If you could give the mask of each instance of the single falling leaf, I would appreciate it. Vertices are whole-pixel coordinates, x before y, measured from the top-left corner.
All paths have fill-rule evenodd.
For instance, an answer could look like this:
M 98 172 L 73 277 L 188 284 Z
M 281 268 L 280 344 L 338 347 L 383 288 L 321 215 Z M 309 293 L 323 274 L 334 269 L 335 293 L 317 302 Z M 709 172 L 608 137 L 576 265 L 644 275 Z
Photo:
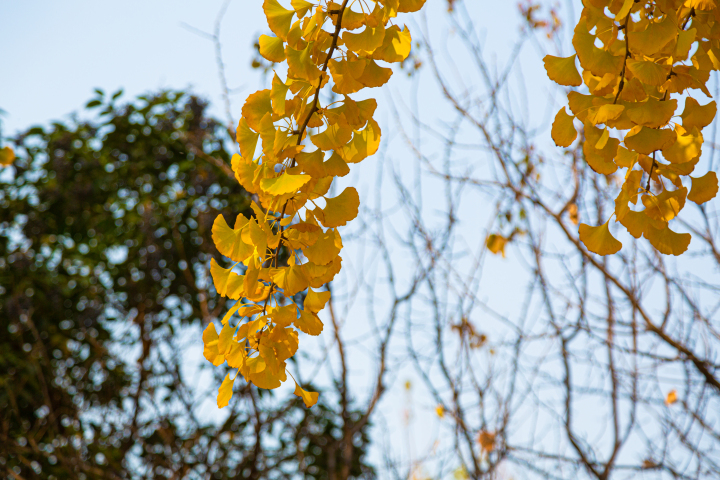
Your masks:
M 581 223 L 579 227 L 579 237 L 588 250 L 599 255 L 607 255 L 617 253 L 622 247 L 622 243 L 613 237 L 609 230 L 608 221 L 602 225 L 594 227 Z
M 321 211 L 315 210 L 317 217 L 325 227 L 332 228 L 346 225 L 347 222 L 352 220 L 358 215 L 359 201 L 359 196 L 355 187 L 347 187 L 341 194 L 336 197 L 332 198 L 326 200 L 326 206 Z
M 218 394 L 217 401 L 218 408 L 223 408 L 228 405 L 231 398 L 233 394 L 232 390 L 235 378 L 231 379 L 228 373 L 220 386 Z
M 303 389 L 296 383 L 296 388 L 295 386 L 294 394 L 302 399 L 306 407 L 309 408 L 316 404 L 318 400 L 319 393 L 315 392 L 307 391 Z
M 683 126 L 687 131 L 691 131 L 694 127 L 699 130 L 710 124 L 715 117 L 717 110 L 716 102 L 714 101 L 702 106 L 692 97 L 686 97 L 684 109 L 681 115 L 683 122 Z
M 552 137 L 557 146 L 566 148 L 570 146 L 577 137 L 577 132 L 572 121 L 574 117 L 567 114 L 564 106 L 558 112 L 552 125 L 551 134 Z
M 549 78 L 560 85 L 569 86 L 578 86 L 582 85 L 582 79 L 576 67 L 575 61 L 576 55 L 564 58 L 547 55 L 542 59 Z
M 665 399 L 665 406 L 669 406 L 677 402 L 678 398 L 677 395 L 677 391 L 678 390 L 674 389 L 670 391 L 669 391 Z
M 440 418 L 444 418 L 445 414 L 445 410 L 443 406 L 444 405 L 438 404 L 435 409 L 436 415 Z
M 714 171 L 710 171 L 701 177 L 691 177 L 692 181 L 692 187 L 690 193 L 687 197 L 690 200 L 698 204 L 704 203 L 715 197 L 718 192 L 718 180 L 717 175 Z
M 485 453 L 489 453 L 493 451 L 495 447 L 495 440 L 497 434 L 485 431 L 481 431 L 478 437 L 478 441 L 482 449 Z
M 503 259 L 505 256 L 505 249 L 508 239 L 500 235 L 492 234 L 487 237 L 486 243 L 486 247 L 494 254 L 502 254 Z
M 0 149 L 0 166 L 5 167 L 12 165 L 15 159 L 15 155 L 13 149 L 8 146 Z

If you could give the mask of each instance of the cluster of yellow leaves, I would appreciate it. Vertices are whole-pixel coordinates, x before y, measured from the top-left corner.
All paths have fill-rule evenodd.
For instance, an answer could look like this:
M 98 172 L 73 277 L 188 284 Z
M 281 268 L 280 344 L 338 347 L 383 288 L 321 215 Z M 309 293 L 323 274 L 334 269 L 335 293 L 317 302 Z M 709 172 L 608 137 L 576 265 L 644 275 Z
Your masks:
M 333 180 L 349 173 L 349 164 L 358 163 L 378 150 L 381 131 L 373 116 L 378 103 L 373 99 L 354 101 L 349 95 L 368 87 L 380 87 L 388 81 L 393 71 L 382 64 L 404 61 L 410 53 L 411 37 L 408 29 L 394 24 L 398 13 L 418 11 L 426 0 L 367 0 L 363 2 L 290 0 L 290 9 L 273 0 L 264 0 L 263 9 L 272 34 L 259 37 L 260 55 L 278 65 L 270 88 L 255 92 L 246 99 L 237 131 L 240 154 L 232 157 L 232 168 L 239 183 L 258 200 L 251 205 L 255 216 L 238 215 L 232 228 L 220 214 L 213 225 L 212 236 L 218 251 L 233 263 L 227 269 L 212 260 L 211 273 L 217 293 L 237 301 L 223 319 L 219 334 L 212 322 L 203 333 L 205 358 L 218 367 L 226 362 L 237 374 L 228 374 L 219 389 L 218 407 L 226 407 L 232 395 L 233 383 L 238 374 L 259 388 L 274 389 L 287 379 L 286 363 L 298 350 L 299 332 L 318 336 L 324 328 L 318 314 L 330 299 L 330 292 L 321 290 L 340 271 L 342 242 L 338 228 L 357 217 L 360 197 L 352 186 L 333 198 L 327 197 Z M 305 391 L 296 383 L 295 393 L 308 407 L 317 403 L 318 393 Z M 330 105 L 320 106 L 320 91 L 330 88 L 340 99 Z M 295 294 L 307 291 L 302 306 L 295 303 Z M 287 262 L 280 262 L 281 248 L 290 253 Z
M 715 101 L 697 101 L 693 95 L 711 96 L 706 86 L 711 71 L 720 69 L 720 9 L 714 0 L 583 0 L 584 7 L 572 41 L 577 55 L 565 58 L 546 56 L 544 62 L 549 77 L 558 84 L 571 87 L 585 86 L 588 93 L 568 92 L 569 114 L 564 106 L 556 115 L 550 134 L 559 147 L 569 147 L 577 137 L 576 125 L 582 124 L 584 135 L 582 149 L 588 165 L 597 173 L 609 175 L 626 168 L 623 187 L 615 200 L 615 221 L 621 223 L 635 239 L 644 236 L 660 253 L 678 255 L 686 251 L 691 239 L 689 233 L 677 233 L 668 226 L 688 200 L 701 204 L 713 198 L 719 189 L 715 171 L 691 177 L 700 158 L 703 141 L 702 130 L 714 120 L 717 108 Z M 579 225 L 579 237 L 589 251 L 602 255 L 617 253 L 623 245 L 609 233 L 609 221 L 599 226 Z M 685 98 L 682 113 L 678 113 L 679 101 Z M 575 68 L 578 59 L 582 74 Z

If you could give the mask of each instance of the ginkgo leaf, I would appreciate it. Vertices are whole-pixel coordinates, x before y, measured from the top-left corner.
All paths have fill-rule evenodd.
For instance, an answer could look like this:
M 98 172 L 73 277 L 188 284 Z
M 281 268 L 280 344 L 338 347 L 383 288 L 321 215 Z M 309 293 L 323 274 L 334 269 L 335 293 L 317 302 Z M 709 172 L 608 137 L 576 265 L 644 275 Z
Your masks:
M 392 69 L 378 66 L 374 60 L 370 59 L 365 59 L 365 67 L 361 75 L 356 79 L 361 83 L 367 87 L 372 88 L 379 87 L 388 82 L 392 74 Z
M 710 171 L 702 177 L 691 177 L 692 181 L 692 187 L 690 193 L 687 197 L 690 200 L 698 204 L 704 203 L 715 197 L 718 192 L 718 179 L 716 174 L 714 171 Z
M 218 366 L 223 364 L 225 360 L 224 356 L 219 352 L 218 347 L 219 338 L 214 324 L 210 322 L 203 332 L 204 354 L 205 358 L 215 366 Z
M 232 390 L 235 378 L 231 379 L 228 373 L 220 386 L 218 394 L 217 401 L 218 408 L 222 408 L 228 405 L 231 398 L 233 394 Z
M 336 231 L 332 229 L 328 229 L 325 233 L 321 234 L 315 243 L 311 246 L 307 247 L 304 251 L 305 256 L 312 262 L 318 265 L 325 265 L 333 261 L 334 258 L 339 254 L 342 247 L 342 243 Z
M 652 56 L 664 48 L 669 42 L 675 38 L 678 32 L 678 27 L 670 15 L 665 15 L 660 22 L 650 21 L 646 29 L 638 32 L 628 32 L 629 45 L 630 49 L 643 55 Z
M 363 55 L 368 55 L 373 53 L 376 49 L 382 45 L 385 35 L 385 26 L 381 24 L 373 28 L 366 26 L 364 30 L 360 33 L 344 32 L 342 38 L 346 47 L 356 53 Z
M 678 390 L 674 389 L 670 391 L 669 391 L 667 395 L 666 394 L 665 402 L 666 406 L 669 406 L 677 402 L 678 397 L 677 396 L 677 391 Z
M 273 281 L 276 285 L 282 289 L 285 296 L 290 297 L 301 291 L 306 289 L 308 286 L 308 281 L 301 267 L 296 265 L 291 265 L 291 266 L 274 269 L 271 270 L 270 274 Z
M 663 156 L 671 163 L 682 164 L 689 162 L 700 156 L 703 140 L 702 135 L 695 129 L 691 132 L 686 132 L 682 126 L 676 125 L 675 131 L 676 135 L 676 141 L 662 149 Z
M 359 131 L 355 131 L 352 140 L 338 152 L 344 161 L 348 163 L 357 163 L 376 153 L 379 147 L 381 136 L 381 130 L 375 119 L 370 119 L 364 129 Z
M 329 68 L 335 84 L 332 89 L 335 93 L 342 94 L 347 94 L 354 93 L 362 89 L 365 85 L 358 80 L 365 68 L 366 64 L 365 60 L 348 60 L 342 59 L 340 60 L 332 60 L 329 64 Z
M 628 107 L 626 111 L 628 117 L 634 124 L 654 128 L 659 128 L 667 124 L 674 114 L 677 107 L 677 99 L 672 99 L 665 101 L 661 101 L 650 98 L 647 101 L 638 103 Z
M 347 187 L 341 194 L 333 198 L 327 199 L 325 207 L 318 213 L 316 208 L 316 215 L 321 222 L 325 227 L 332 228 L 345 225 L 349 221 L 353 220 L 358 215 L 359 201 L 359 196 L 355 187 Z
M 288 45 L 285 50 L 285 54 L 287 58 L 288 70 L 288 76 L 305 80 L 311 83 L 316 82 L 320 75 L 320 69 L 316 66 L 311 57 L 312 48 L 312 44 L 308 44 L 303 50 L 297 50 Z
M 697 28 L 690 28 L 692 29 L 684 30 L 680 31 L 678 35 L 676 44 L 675 49 L 672 56 L 676 61 L 678 60 L 682 61 L 687 59 L 689 53 L 695 40 L 697 32 Z
M 613 237 L 609 231 L 608 222 L 602 225 L 594 227 L 581 223 L 579 227 L 579 237 L 588 250 L 599 255 L 607 255 L 617 253 L 622 247 L 622 243 Z
M 425 4 L 426 0 L 399 0 L 399 3 L 397 11 L 402 13 L 415 12 L 420 10 L 424 4 Z
M 323 323 L 315 314 L 308 310 L 301 310 L 299 313 L 299 318 L 295 320 L 294 324 L 298 329 L 307 334 L 315 336 L 319 335 L 323 329 Z
M 627 60 L 627 68 L 631 71 L 634 76 L 647 85 L 660 86 L 669 78 L 670 66 L 660 65 L 652 61 L 636 60 L 629 58 Z
M 271 195 L 283 195 L 296 192 L 312 178 L 308 175 L 301 174 L 299 175 L 292 175 L 284 172 L 279 177 L 267 179 L 263 179 L 260 183 L 262 190 Z
M 603 77 L 606 74 L 618 74 L 622 68 L 623 62 L 623 57 L 614 55 L 612 53 L 599 48 L 594 45 L 596 36 L 590 34 L 588 28 L 586 18 L 581 18 L 576 26 L 572 42 L 582 67 L 589 71 L 594 75 Z
M 212 229 L 212 237 L 218 251 L 223 255 L 236 262 L 243 261 L 252 254 L 254 247 L 243 242 L 241 238 L 241 230 L 247 223 L 247 219 L 241 214 L 237 217 L 235 228 L 231 229 L 228 225 L 223 215 L 219 214 L 214 221 Z
M 214 259 L 211 259 L 211 275 L 213 279 L 213 283 L 219 295 L 227 297 L 238 301 L 245 291 L 244 284 L 245 277 L 232 272 L 232 269 L 227 269 L 220 267 Z
M 253 184 L 256 172 L 257 164 L 235 153 L 231 159 L 231 167 L 237 180 L 244 189 L 251 193 L 256 193 L 256 189 Z
M 494 254 L 502 254 L 503 259 L 505 256 L 505 247 L 507 243 L 508 239 L 500 235 L 492 234 L 487 237 L 486 243 L 486 247 Z
M 623 105 L 608 104 L 590 108 L 587 115 L 587 121 L 595 125 L 608 123 L 608 120 L 615 120 L 621 115 L 625 108 Z
M 239 145 L 242 156 L 253 161 L 259 137 L 259 134 L 251 130 L 248 125 L 245 117 L 242 117 L 239 122 L 236 133 L 236 139 Z
M 249 95 L 241 111 L 242 117 L 250 128 L 256 131 L 256 132 L 260 130 L 260 123 L 264 116 L 272 111 L 271 98 L 271 92 L 268 88 L 264 90 L 261 90 Z M 252 159 L 252 156 L 248 157 Z
M 269 28 L 278 37 L 282 39 L 286 39 L 295 13 L 294 10 L 288 10 L 281 6 L 277 0 L 264 0 L 263 5 L 263 10 L 265 14 Z
M 706 105 L 702 106 L 692 97 L 686 97 L 685 104 L 683 112 L 681 116 L 683 120 L 683 126 L 687 131 L 691 131 L 693 127 L 697 128 L 699 130 L 710 124 L 713 120 L 717 111 L 716 101 L 712 101 Z
M 715 0 L 685 0 L 684 5 L 685 7 L 692 8 L 699 10 L 709 11 L 715 9 L 717 6 Z
M 7 146 L 0 149 L 0 166 L 4 167 L 11 166 L 15 159 L 15 154 L 11 147 Z
M 303 389 L 296 383 L 296 388 L 295 386 L 294 394 L 302 399 L 306 407 L 309 408 L 316 404 L 318 400 L 319 393 L 315 392 L 307 391 Z
M 311 142 L 320 149 L 325 151 L 342 149 L 351 139 L 353 135 L 352 129 L 338 125 L 329 125 L 324 131 L 312 136 L 311 138 Z
M 391 63 L 400 62 L 404 61 L 409 55 L 411 49 L 412 39 L 409 29 L 406 27 L 402 30 L 396 25 L 392 25 L 390 28 L 386 29 L 382 45 L 375 49 L 371 57 L 376 60 L 380 60 Z
M 308 292 L 305 298 L 304 303 L 304 309 L 316 314 L 325 307 L 331 296 L 331 293 L 328 291 L 317 292 L 311 289 L 308 289 Z
M 644 195 L 642 198 L 643 205 L 646 207 L 645 214 L 652 219 L 668 222 L 676 217 L 680 211 L 684 206 L 687 195 L 687 189 L 683 187 L 674 191 L 666 190 L 658 195 Z
M 285 363 L 281 362 L 278 373 L 273 373 L 268 367 L 258 373 L 252 373 L 248 375 L 248 380 L 259 388 L 268 389 L 268 390 L 278 388 L 287 378 L 285 371 Z
M 633 0 L 624 0 L 622 6 L 618 12 L 615 16 L 615 20 L 619 22 L 620 21 L 622 20 L 629 14 L 632 7 L 636 2 Z
M 261 35 L 259 38 L 259 52 L 263 57 L 269 61 L 277 63 L 283 62 L 286 59 L 284 43 L 281 38 L 267 35 Z
M 688 233 L 679 234 L 667 228 L 658 229 L 649 225 L 644 230 L 644 235 L 648 240 L 661 254 L 678 256 L 686 251 L 691 241 L 691 235 Z
M 286 96 L 289 89 L 289 86 L 284 83 L 276 73 L 275 73 L 272 80 L 271 97 L 271 104 L 273 112 L 278 115 L 283 116 L 285 115 Z
M 334 177 L 342 177 L 348 174 L 350 170 L 346 162 L 335 152 L 334 152 L 328 160 L 323 163 L 323 167 L 326 175 Z
M 676 134 L 672 130 L 662 129 L 654 129 L 641 126 L 638 130 L 634 129 L 625 136 L 625 146 L 631 150 L 648 155 L 655 151 L 667 148 L 673 144 L 677 138 Z
M 610 138 L 607 130 L 601 130 L 586 122 L 585 129 L 586 140 L 583 145 L 583 152 L 587 163 L 597 173 L 608 175 L 613 173 L 617 170 L 617 166 L 613 161 L 619 145 L 619 140 L 615 138 Z M 601 138 L 605 134 L 604 145 L 602 145 Z M 603 148 L 596 148 L 599 146 Z
M 582 83 L 582 79 L 577 70 L 575 62 L 576 55 L 564 58 L 547 55 L 542 59 L 549 78 L 560 85 L 569 86 L 580 86 Z

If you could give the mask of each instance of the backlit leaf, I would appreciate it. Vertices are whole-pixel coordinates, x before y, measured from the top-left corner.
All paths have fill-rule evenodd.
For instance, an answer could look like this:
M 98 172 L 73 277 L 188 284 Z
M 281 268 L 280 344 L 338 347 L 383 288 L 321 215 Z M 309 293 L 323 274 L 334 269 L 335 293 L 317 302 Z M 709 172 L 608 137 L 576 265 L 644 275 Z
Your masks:
M 683 122 L 683 126 L 687 131 L 691 131 L 693 127 L 697 128 L 699 130 L 710 124 L 713 120 L 717 111 L 716 101 L 712 101 L 706 105 L 702 106 L 692 97 L 687 97 L 685 101 L 684 111 L 681 115 Z
M 286 59 L 285 53 L 284 44 L 281 38 L 272 36 L 262 35 L 259 38 L 259 51 L 262 56 L 269 61 L 277 63 L 282 62 Z
M 285 40 L 291 25 L 292 19 L 295 13 L 293 10 L 288 10 L 281 6 L 277 0 L 264 0 L 263 5 L 263 9 L 269 26 L 271 30 L 278 37 Z
M 232 379 L 230 378 L 230 374 L 227 374 L 220 387 L 218 393 L 217 402 L 218 408 L 223 408 L 228 405 L 231 398 L 233 394 L 232 390 L 234 382 L 234 378 Z
M 402 31 L 397 25 L 393 25 L 385 31 L 385 33 L 382 45 L 374 51 L 371 58 L 384 61 L 391 63 L 404 61 L 409 56 L 412 41 L 411 34 L 406 26 Z
M 575 62 L 576 54 L 566 58 L 546 55 L 543 60 L 549 78 L 560 85 L 569 86 L 580 86 L 582 83 L 582 79 L 577 70 Z
M 321 210 L 319 216 L 316 209 L 316 215 L 323 225 L 330 228 L 346 225 L 347 222 L 352 220 L 358 215 L 359 201 L 359 196 L 355 187 L 347 187 L 341 194 L 333 198 L 327 199 L 325 208 Z
M 692 181 L 692 187 L 690 193 L 687 197 L 690 200 L 698 204 L 704 203 L 715 197 L 718 191 L 718 179 L 716 174 L 713 170 L 701 177 L 691 177 Z
M 594 227 L 581 223 L 579 227 L 579 237 L 588 250 L 599 255 L 607 255 L 617 253 L 622 247 L 622 243 L 613 237 L 609 231 L 608 222 L 604 224 Z
M 668 255 L 680 255 L 686 251 L 691 241 L 691 235 L 688 233 L 679 234 L 673 231 L 668 228 L 658 229 L 652 226 L 647 226 L 644 231 L 644 235 L 659 252 Z
M 319 394 L 316 392 L 307 391 L 303 389 L 296 383 L 296 388 L 295 386 L 294 394 L 302 399 L 306 407 L 309 408 L 317 403 Z

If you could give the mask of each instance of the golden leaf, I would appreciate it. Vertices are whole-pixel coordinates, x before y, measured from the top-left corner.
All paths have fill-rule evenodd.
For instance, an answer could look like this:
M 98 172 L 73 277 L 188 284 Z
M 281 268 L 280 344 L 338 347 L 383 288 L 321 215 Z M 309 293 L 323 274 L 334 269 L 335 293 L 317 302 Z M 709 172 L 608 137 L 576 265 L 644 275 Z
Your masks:
M 577 136 L 577 132 L 573 124 L 573 119 L 574 117 L 567 114 L 564 106 L 558 112 L 552 125 L 551 134 L 552 137 L 557 146 L 562 147 L 569 147 L 576 138 Z
M 239 145 L 242 156 L 252 161 L 256 150 L 259 134 L 251 130 L 248 125 L 246 120 L 243 116 L 239 122 L 236 133 L 236 139 Z
M 642 55 L 652 56 L 664 48 L 670 41 L 674 39 L 678 32 L 678 27 L 669 14 L 665 15 L 660 23 L 651 21 L 645 30 L 638 32 L 628 32 L 629 44 L 631 51 L 637 52 Z
M 206 359 L 211 362 L 215 367 L 223 364 L 225 360 L 224 355 L 220 354 L 218 350 L 218 345 L 219 337 L 214 325 L 211 321 L 204 331 L 203 334 L 204 351 L 203 353 Z
M 688 131 L 692 130 L 693 126 L 699 130 L 710 124 L 713 120 L 717 111 L 716 101 L 712 101 L 706 105 L 702 106 L 692 97 L 686 97 L 685 104 L 683 112 L 681 116 L 683 120 L 683 127 Z
M 577 70 L 575 62 L 576 55 L 564 58 L 547 55 L 542 59 L 549 78 L 560 85 L 569 86 L 580 86 L 582 83 L 582 79 Z
M 581 18 L 574 31 L 573 44 L 582 67 L 589 71 L 594 75 L 601 77 L 608 73 L 615 74 L 619 73 L 623 64 L 623 56 L 616 56 L 609 52 L 594 46 L 595 36 L 590 34 L 585 17 Z
M 370 119 L 364 129 L 355 132 L 351 141 L 341 149 L 338 153 L 343 160 L 348 163 L 357 163 L 376 153 L 379 147 L 381 136 L 381 130 L 375 119 Z
M 338 125 L 330 125 L 322 132 L 312 136 L 311 138 L 311 142 L 320 149 L 325 151 L 342 149 L 351 139 L 353 135 L 352 129 Z
M 325 233 L 321 234 L 315 243 L 311 246 L 305 248 L 304 253 L 308 260 L 318 265 L 326 265 L 332 262 L 337 255 L 339 254 L 342 247 L 342 243 L 339 236 L 336 231 L 332 229 L 328 229 Z
M 241 232 L 243 227 L 249 222 L 242 214 L 238 214 L 234 229 L 231 229 L 226 222 L 223 215 L 219 214 L 215 220 L 212 229 L 212 237 L 218 251 L 235 262 L 239 262 L 244 260 L 252 254 L 254 247 L 243 242 L 241 238 Z
M 364 30 L 360 33 L 344 32 L 342 38 L 345 44 L 348 49 L 363 56 L 372 54 L 376 49 L 382 45 L 385 35 L 385 26 L 381 24 L 373 28 L 366 26 Z
M 670 66 L 660 65 L 652 61 L 636 60 L 629 58 L 627 60 L 627 67 L 632 73 L 632 74 L 642 82 L 648 85 L 659 86 L 666 82 L 669 78 Z
M 487 237 L 486 243 L 486 247 L 494 254 L 502 254 L 503 259 L 505 256 L 505 247 L 508 240 L 504 237 L 500 235 L 492 234 Z
M 270 274 L 273 281 L 276 285 L 282 289 L 285 296 L 289 298 L 308 287 L 308 281 L 304 274 L 302 268 L 299 266 L 293 265 L 286 267 L 271 269 Z
M 219 389 L 217 401 L 218 408 L 223 408 L 228 405 L 231 398 L 233 394 L 232 389 L 234 382 L 234 378 L 232 379 L 230 378 L 230 374 L 227 374 L 221 385 Z
M 437 405 L 435 409 L 436 415 L 440 418 L 444 418 L 445 412 L 443 405 L 439 404 L 440 405 Z
M 12 165 L 15 159 L 15 154 L 12 148 L 6 146 L 0 150 L 0 166 L 5 167 Z
M 426 0 L 399 0 L 399 5 L 397 11 L 400 12 L 415 12 L 420 10 L 424 4 L 425 4 Z
M 655 129 L 644 127 L 636 128 L 631 130 L 626 136 L 624 141 L 627 148 L 634 151 L 648 155 L 655 151 L 670 147 L 678 139 L 674 131 L 665 129 Z
M 687 197 L 690 200 L 698 204 L 704 203 L 715 197 L 718 192 L 718 179 L 716 174 L 713 170 L 701 177 L 691 177 L 692 181 L 692 187 L 690 193 Z
M 297 175 L 292 175 L 284 171 L 280 176 L 273 178 L 263 179 L 260 183 L 262 190 L 271 195 L 275 196 L 295 193 L 313 177 L 303 174 Z
M 336 197 L 332 198 L 326 200 L 326 206 L 321 211 L 315 210 L 316 216 L 325 227 L 332 228 L 345 225 L 349 221 L 353 220 L 358 215 L 359 201 L 359 196 L 355 187 L 347 187 L 341 194 Z
M 644 230 L 644 235 L 659 252 L 668 255 L 680 255 L 686 251 L 691 241 L 691 235 L 688 233 L 679 234 L 667 228 L 657 229 L 649 224 Z
M 295 386 L 294 394 L 302 399 L 306 407 L 309 408 L 316 404 L 318 400 L 319 394 L 316 392 L 307 391 L 303 389 L 296 383 L 296 388 Z
M 302 79 L 312 83 L 316 82 L 320 75 L 320 70 L 313 61 L 311 56 L 312 44 L 308 44 L 304 49 L 298 50 L 288 45 L 285 50 L 285 54 L 287 58 L 288 70 L 288 77 Z
M 264 35 L 259 36 L 259 52 L 263 57 L 269 61 L 277 63 L 283 62 L 286 58 L 284 48 L 284 44 L 281 38 Z
M 677 107 L 677 99 L 672 99 L 665 101 L 661 101 L 650 98 L 647 101 L 638 103 L 628 107 L 627 111 L 627 115 L 630 120 L 636 124 L 652 128 L 659 128 L 666 125 L 670 120 L 674 114 Z
M 646 208 L 645 214 L 652 219 L 668 222 L 677 216 L 679 212 L 684 206 L 687 193 L 687 189 L 683 187 L 675 191 L 665 190 L 660 194 L 655 196 L 651 195 L 643 195 L 642 201 Z
M 271 92 L 268 88 L 264 90 L 261 90 L 249 95 L 241 111 L 243 118 L 248 126 L 257 132 L 261 129 L 260 123 L 264 116 L 272 111 L 271 99 L 270 96 Z M 247 157 L 252 159 L 252 154 Z M 255 153 L 249 151 L 247 153 Z
M 304 309 L 316 314 L 325 307 L 326 303 L 330 300 L 331 293 L 328 291 L 317 292 L 311 289 L 309 289 L 304 302 Z
M 669 406 L 677 402 L 678 398 L 677 397 L 677 391 L 678 390 L 674 389 L 670 391 L 669 391 L 667 395 L 666 394 L 665 402 L 666 406 Z
M 291 25 L 292 19 L 295 13 L 293 10 L 287 10 L 279 4 L 277 0 L 264 0 L 263 4 L 263 8 L 267 21 L 268 25 L 273 33 L 283 40 L 287 38 L 287 35 Z
M 308 310 L 301 310 L 299 313 L 299 317 L 294 323 L 297 328 L 307 334 L 315 336 L 319 335 L 323 329 L 323 323 L 317 316 L 317 315 Z
M 662 149 L 663 156 L 670 162 L 676 164 L 682 164 L 692 161 L 700 156 L 702 147 L 703 139 L 702 135 L 697 129 L 693 129 L 691 132 L 687 132 L 682 126 L 676 125 L 675 129 L 676 137 L 676 141 L 666 146 Z
M 485 453 L 489 453 L 493 451 L 495 447 L 495 440 L 497 434 L 485 431 L 481 431 L 478 437 L 478 441 L 482 449 Z
M 373 52 L 371 59 L 380 60 L 391 63 L 400 62 L 404 61 L 409 55 L 412 41 L 411 34 L 406 26 L 402 31 L 397 25 L 393 25 L 386 30 L 382 45 Z
M 594 227 L 581 223 L 579 227 L 579 237 L 588 250 L 599 255 L 607 255 L 617 253 L 622 247 L 622 243 L 613 237 L 609 231 L 608 222 L 602 225 Z

